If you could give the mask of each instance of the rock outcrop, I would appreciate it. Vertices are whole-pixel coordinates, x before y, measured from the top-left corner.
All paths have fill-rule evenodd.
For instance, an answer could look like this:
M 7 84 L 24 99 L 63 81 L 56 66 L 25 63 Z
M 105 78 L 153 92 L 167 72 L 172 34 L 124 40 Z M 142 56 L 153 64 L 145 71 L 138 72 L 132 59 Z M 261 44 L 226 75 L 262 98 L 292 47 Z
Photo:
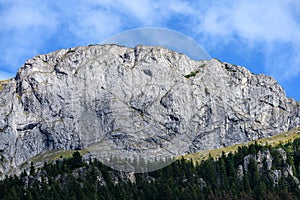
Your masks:
M 280 161 L 273 158 L 268 148 L 262 151 L 258 151 L 257 154 L 252 154 L 248 155 L 243 158 L 243 165 L 239 165 L 237 169 L 237 173 L 236 173 L 239 180 L 243 180 L 244 176 L 248 171 L 249 163 L 250 165 L 251 160 L 255 162 L 255 164 L 257 167 L 257 171 L 261 174 L 265 175 L 273 186 L 278 186 L 279 183 L 283 176 L 285 178 L 291 177 L 296 187 L 300 189 L 300 184 L 299 180 L 295 175 L 294 177 L 293 169 L 291 165 L 287 163 L 287 156 L 285 151 L 281 148 L 280 148 L 276 150 L 275 156 L 279 157 Z M 273 164 L 274 161 L 278 163 Z
M 97 45 L 59 50 L 45 55 L 39 55 L 27 61 L 18 72 L 15 78 L 0 86 L 0 156 L 1 160 L 0 171 L 2 175 L 12 173 L 24 163 L 39 154 L 56 149 L 88 149 L 90 153 L 86 157 L 108 158 L 113 157 L 134 158 L 139 156 L 150 161 L 162 157 L 173 156 L 205 149 L 212 149 L 244 142 L 274 135 L 296 127 L 300 124 L 300 103 L 286 97 L 285 93 L 273 78 L 263 75 L 254 75 L 245 68 L 221 62 L 215 59 L 207 61 L 194 61 L 184 55 L 159 47 L 138 46 L 134 48 L 121 47 L 116 45 Z

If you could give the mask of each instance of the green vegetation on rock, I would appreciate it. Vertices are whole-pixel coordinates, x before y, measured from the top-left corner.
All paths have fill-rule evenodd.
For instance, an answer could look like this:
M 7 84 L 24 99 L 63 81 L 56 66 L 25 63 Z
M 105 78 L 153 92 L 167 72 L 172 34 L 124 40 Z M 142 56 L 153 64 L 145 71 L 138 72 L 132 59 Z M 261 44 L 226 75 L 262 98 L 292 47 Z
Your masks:
M 193 71 L 186 75 L 184 75 L 185 78 L 189 78 L 195 76 L 197 76 L 195 75 L 201 71 L 197 70 L 194 70 L 196 71 Z
M 188 79 L 188 78 L 196 76 L 200 71 L 201 70 L 197 70 L 193 71 L 186 75 L 183 76 Z M 201 68 L 205 67 L 206 64 L 202 64 L 202 65 L 198 67 Z

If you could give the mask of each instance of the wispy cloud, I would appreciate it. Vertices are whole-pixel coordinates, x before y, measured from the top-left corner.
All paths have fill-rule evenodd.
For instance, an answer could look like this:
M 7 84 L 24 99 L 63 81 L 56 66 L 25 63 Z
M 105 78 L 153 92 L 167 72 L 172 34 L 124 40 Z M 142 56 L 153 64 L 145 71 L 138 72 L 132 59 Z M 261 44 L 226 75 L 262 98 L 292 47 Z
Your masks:
M 144 1 L 134 0 L 129 2 L 124 0 L 110 1 L 102 0 L 73 1 L 60 1 L 58 2 L 33 0 L 29 1 L 17 0 L 13 1 L 5 0 L 0 0 L 0 23 L 1 27 L 0 34 L 0 55 L 0 69 L 4 71 L 14 72 L 28 59 L 39 53 L 45 53 L 60 48 L 93 43 L 98 43 L 112 35 L 126 29 L 144 26 L 166 26 L 171 14 L 178 13 L 183 13 L 187 10 L 191 11 L 187 3 L 178 1 L 172 1 L 169 6 L 166 1 Z
M 55 33 L 57 24 L 55 17 L 52 13 L 47 10 L 47 6 L 42 4 L 38 4 L 37 2 L 33 3 L 33 1 L 17 1 L 19 0 L 13 2 L 9 1 L 1 1 L 0 8 L 0 26 L 1 24 L 0 39 L 1 46 L 0 49 L 0 54 L 2 55 L 0 59 L 1 70 L 4 70 L 10 72 L 16 71 L 24 61 L 24 58 L 28 58 L 39 52 L 42 45 L 44 45 L 47 38 L 51 37 L 51 34 Z
M 163 0 L 153 1 L 147 0 L 143 1 L 135 0 L 130 1 L 122 0 L 111 1 L 107 0 L 65 1 L 43 1 L 33 0 L 29 1 L 17 0 L 13 1 L 5 0 L 0 0 L 0 55 L 0 70 L 11 72 L 15 72 L 25 60 L 39 53 L 46 53 L 55 49 L 93 43 L 99 43 L 110 36 L 126 29 L 149 26 L 159 26 L 174 29 L 185 33 L 195 38 L 209 50 L 212 55 L 216 50 L 226 53 L 226 49 L 221 50 L 229 45 L 237 47 L 236 51 L 248 52 L 259 51 L 264 58 L 264 71 L 283 80 L 297 76 L 300 72 L 300 40 L 299 36 L 300 30 L 300 4 L 299 0 L 275 1 L 268 0 L 238 1 L 234 0 L 222 1 L 182 1 L 178 0 L 168 1 Z
M 300 53 L 300 40 L 299 36 L 300 30 L 300 18 L 299 1 L 273 1 L 269 0 L 263 1 L 253 0 L 255 1 L 224 1 L 221 3 L 213 3 L 209 6 L 204 8 L 199 4 L 197 5 L 202 14 L 198 16 L 194 21 L 194 25 L 196 28 L 195 34 L 197 34 L 197 29 L 204 37 L 203 42 L 209 43 L 208 45 L 216 45 L 209 48 L 214 48 L 227 44 L 243 43 L 244 46 L 250 50 L 259 47 L 258 51 L 262 52 L 265 58 L 265 71 L 269 73 L 277 78 L 282 80 L 291 78 L 298 75 L 300 71 L 300 65 L 299 61 Z M 213 41 L 210 44 L 208 41 Z

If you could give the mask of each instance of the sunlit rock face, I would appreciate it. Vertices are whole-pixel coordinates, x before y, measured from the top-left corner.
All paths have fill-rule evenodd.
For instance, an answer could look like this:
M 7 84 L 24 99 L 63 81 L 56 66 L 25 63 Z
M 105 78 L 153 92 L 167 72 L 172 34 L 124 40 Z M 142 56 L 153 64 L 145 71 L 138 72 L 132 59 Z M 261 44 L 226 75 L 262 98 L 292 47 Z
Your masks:
M 16 78 L 1 86 L 0 97 L 0 151 L 1 161 L 0 170 L 2 175 L 12 173 L 25 162 L 39 154 L 56 149 L 89 149 L 88 158 L 122 157 L 130 158 L 139 157 L 152 161 L 158 158 L 170 157 L 205 149 L 212 149 L 274 135 L 296 127 L 300 124 L 299 103 L 286 97 L 285 93 L 273 78 L 263 75 L 254 75 L 245 68 L 221 62 L 215 59 L 207 61 L 195 61 L 184 55 L 159 47 L 140 46 L 130 48 L 113 45 L 97 45 L 60 50 L 44 55 L 39 55 L 27 61 L 18 72 Z

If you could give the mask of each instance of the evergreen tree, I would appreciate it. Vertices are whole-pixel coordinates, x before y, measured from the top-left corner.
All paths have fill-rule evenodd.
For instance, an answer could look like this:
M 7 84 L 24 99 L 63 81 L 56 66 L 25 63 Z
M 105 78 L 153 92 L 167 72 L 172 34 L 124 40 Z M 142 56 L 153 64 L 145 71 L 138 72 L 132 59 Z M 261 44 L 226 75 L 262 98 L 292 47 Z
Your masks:
M 31 162 L 30 169 L 30 175 L 34 176 L 33 175 L 35 174 L 35 168 L 33 162 Z
M 243 164 L 243 158 L 251 153 L 256 152 L 265 148 L 257 144 L 247 147 L 240 147 L 235 154 L 229 153 L 227 156 L 224 152 L 221 157 L 215 160 L 211 157 L 195 165 L 192 161 L 181 158 L 170 165 L 162 169 L 147 173 L 139 174 L 135 174 L 135 182 L 133 183 L 120 177 L 116 177 L 119 173 L 96 160 L 90 161 L 88 165 L 84 163 L 79 152 L 74 152 L 72 158 L 62 159 L 52 163 L 45 163 L 41 169 L 36 169 L 31 162 L 29 176 L 24 170 L 19 177 L 15 176 L 8 177 L 0 181 L 0 199 L 51 199 L 55 200 L 66 199 L 167 199 L 207 199 L 211 198 L 216 199 L 297 199 L 300 195 L 300 191 L 294 177 L 290 176 L 286 177 L 282 175 L 278 186 L 271 181 L 268 170 L 258 171 L 258 165 L 255 159 L 251 159 L 242 179 L 236 179 L 236 170 L 239 165 Z M 268 146 L 272 155 L 274 160 L 274 169 L 279 169 L 291 165 L 294 169 L 294 175 L 299 176 L 299 152 L 300 138 L 292 142 L 285 144 L 281 144 L 280 147 L 286 150 L 288 159 L 285 164 L 283 159 L 276 147 Z M 105 184 L 99 183 L 99 177 Z M 118 178 L 118 183 L 113 182 Z

